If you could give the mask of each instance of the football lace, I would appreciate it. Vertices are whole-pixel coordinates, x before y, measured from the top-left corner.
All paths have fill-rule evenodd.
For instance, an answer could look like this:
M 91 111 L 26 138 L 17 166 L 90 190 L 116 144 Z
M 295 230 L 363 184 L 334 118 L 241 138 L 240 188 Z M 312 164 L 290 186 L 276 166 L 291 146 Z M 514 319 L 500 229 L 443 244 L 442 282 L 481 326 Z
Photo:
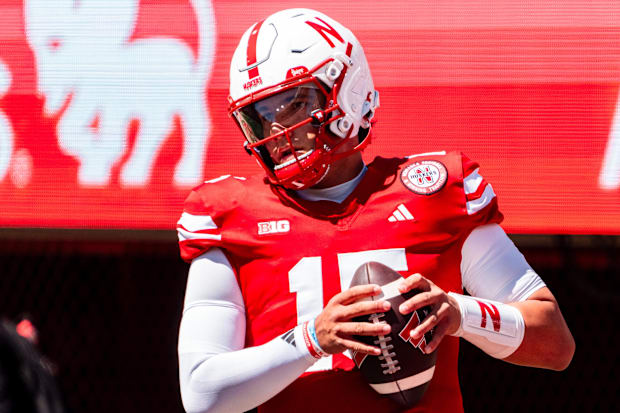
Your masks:
M 378 357 L 378 359 L 385 362 L 380 364 L 381 367 L 385 369 L 382 371 L 384 375 L 393 374 L 400 370 L 399 361 L 395 357 L 397 353 L 390 351 L 395 347 L 389 343 L 393 338 L 390 336 L 379 335 L 377 339 L 372 342 L 380 347 L 381 353 Z M 383 322 L 380 319 L 384 317 L 385 313 L 374 313 L 369 316 L 369 319 L 376 324 Z

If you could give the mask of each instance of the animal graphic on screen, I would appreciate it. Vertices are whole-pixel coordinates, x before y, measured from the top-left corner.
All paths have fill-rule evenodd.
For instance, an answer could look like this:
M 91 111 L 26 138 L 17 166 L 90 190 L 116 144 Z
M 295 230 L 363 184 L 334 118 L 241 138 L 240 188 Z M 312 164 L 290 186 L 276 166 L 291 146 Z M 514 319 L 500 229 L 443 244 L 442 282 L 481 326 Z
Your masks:
M 198 51 L 196 57 L 188 44 L 179 38 L 162 36 L 132 39 L 140 11 L 140 0 L 55 0 L 25 0 L 25 16 L 27 40 L 35 55 L 39 94 L 44 98 L 44 111 L 47 116 L 59 116 L 56 132 L 61 151 L 79 161 L 78 179 L 79 185 L 99 187 L 110 183 L 112 167 L 130 150 L 127 160 L 121 165 L 119 181 L 122 186 L 139 187 L 147 185 L 156 156 L 175 124 L 174 120 L 178 115 L 183 135 L 182 152 L 174 173 L 174 186 L 190 186 L 201 182 L 210 127 L 205 90 L 212 64 L 215 45 L 215 26 L 212 6 L 209 0 L 191 0 L 198 28 Z M 134 146 L 129 148 L 128 133 L 132 120 L 139 123 Z

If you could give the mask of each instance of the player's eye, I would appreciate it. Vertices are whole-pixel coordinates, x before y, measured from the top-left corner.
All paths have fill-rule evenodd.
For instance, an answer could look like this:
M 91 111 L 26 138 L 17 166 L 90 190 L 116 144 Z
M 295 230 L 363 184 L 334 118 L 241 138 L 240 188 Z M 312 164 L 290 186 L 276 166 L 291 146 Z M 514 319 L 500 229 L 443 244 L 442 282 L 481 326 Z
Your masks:
M 305 108 L 307 106 L 307 102 L 303 101 L 296 101 L 298 102 L 294 102 L 294 108 L 296 111 Z

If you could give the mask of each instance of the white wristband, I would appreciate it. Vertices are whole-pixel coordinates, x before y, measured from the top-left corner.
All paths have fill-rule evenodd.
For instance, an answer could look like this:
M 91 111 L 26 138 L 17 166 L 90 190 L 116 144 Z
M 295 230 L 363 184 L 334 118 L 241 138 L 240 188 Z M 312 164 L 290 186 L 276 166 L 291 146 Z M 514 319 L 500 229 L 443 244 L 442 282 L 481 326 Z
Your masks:
M 295 327 L 300 329 L 300 333 L 303 338 L 303 342 L 305 345 L 307 352 L 315 358 L 317 359 L 330 356 L 319 345 L 314 326 L 314 318 L 301 324 Z
M 458 330 L 452 335 L 462 337 L 493 357 L 501 359 L 508 357 L 519 347 L 524 337 L 525 325 L 521 312 L 516 308 L 499 302 L 473 297 L 466 296 L 450 292 L 450 296 L 456 299 L 459 305 L 461 313 L 461 323 Z

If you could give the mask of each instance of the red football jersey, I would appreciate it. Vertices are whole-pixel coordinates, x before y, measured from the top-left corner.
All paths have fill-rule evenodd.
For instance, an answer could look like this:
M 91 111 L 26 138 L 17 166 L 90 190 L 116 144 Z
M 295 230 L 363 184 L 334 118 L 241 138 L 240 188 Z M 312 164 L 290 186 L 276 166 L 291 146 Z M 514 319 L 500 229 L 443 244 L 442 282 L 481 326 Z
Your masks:
M 341 204 L 328 201 L 306 201 L 281 188 L 268 185 L 263 177 L 246 178 L 226 176 L 208 182 L 196 188 L 187 199 L 184 212 L 189 219 L 182 219 L 179 229 L 181 256 L 188 262 L 214 246 L 223 249 L 235 271 L 245 302 L 247 323 L 246 346 L 261 345 L 302 322 L 317 316 L 331 297 L 348 287 L 356 269 L 366 261 L 378 261 L 406 275 L 418 272 L 446 291 L 462 292 L 460 267 L 462 243 L 474 227 L 489 223 L 499 223 L 502 219 L 493 190 L 478 173 L 478 165 L 459 153 L 436 153 L 405 158 L 376 158 L 353 193 Z M 258 411 L 319 411 L 329 406 L 330 411 L 393 411 L 399 409 L 369 387 L 346 355 L 338 355 L 319 360 L 310 370 L 271 400 L 260 407 Z M 433 380 L 420 404 L 410 411 L 454 412 L 463 411 L 457 372 L 458 339 L 446 336 L 440 346 Z

